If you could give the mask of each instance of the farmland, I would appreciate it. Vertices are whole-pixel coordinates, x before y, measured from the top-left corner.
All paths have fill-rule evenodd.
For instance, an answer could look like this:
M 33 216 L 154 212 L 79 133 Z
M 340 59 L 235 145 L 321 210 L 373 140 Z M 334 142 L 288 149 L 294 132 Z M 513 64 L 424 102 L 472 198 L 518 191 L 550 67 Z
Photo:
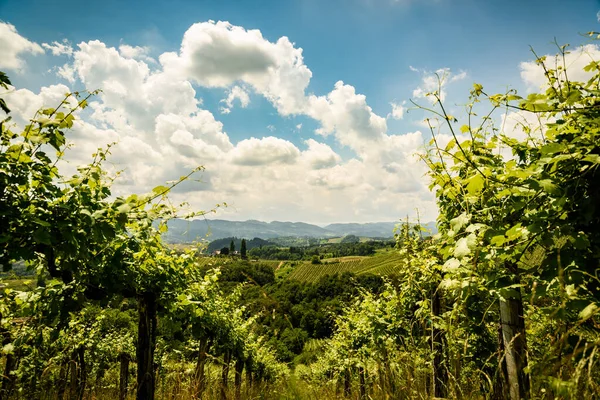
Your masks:
M 319 264 L 303 263 L 298 265 L 290 275 L 289 278 L 305 282 L 314 282 L 327 275 L 332 275 L 338 273 L 350 272 L 358 275 L 367 273 L 381 275 L 388 275 L 395 272 L 400 260 L 399 254 L 394 251 L 389 251 L 378 253 L 374 256 L 360 257 L 355 256 L 338 258 L 326 260 Z

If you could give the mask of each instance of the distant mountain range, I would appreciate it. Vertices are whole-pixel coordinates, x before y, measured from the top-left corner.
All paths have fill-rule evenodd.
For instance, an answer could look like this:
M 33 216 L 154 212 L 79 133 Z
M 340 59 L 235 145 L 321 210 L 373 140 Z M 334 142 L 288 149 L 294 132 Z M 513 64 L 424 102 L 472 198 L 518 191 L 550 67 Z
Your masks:
M 230 221 L 217 219 L 209 220 L 187 220 L 175 219 L 168 222 L 169 230 L 165 236 L 165 240 L 172 243 L 182 243 L 205 239 L 209 241 L 229 237 L 245 238 L 249 239 L 256 238 L 268 239 L 280 237 L 312 237 L 319 238 L 338 237 L 348 235 L 354 235 L 363 237 L 384 238 L 393 237 L 393 231 L 398 222 L 354 223 L 336 223 L 322 227 L 312 224 L 297 222 L 264 222 L 255 220 L 241 221 Z M 435 223 L 431 222 L 423 225 L 435 234 Z

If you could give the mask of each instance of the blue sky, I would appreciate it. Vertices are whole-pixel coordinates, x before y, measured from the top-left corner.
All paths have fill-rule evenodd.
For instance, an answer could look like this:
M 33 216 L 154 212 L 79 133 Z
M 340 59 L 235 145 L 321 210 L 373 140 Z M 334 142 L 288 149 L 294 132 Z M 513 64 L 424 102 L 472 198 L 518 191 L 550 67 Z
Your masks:
M 521 91 L 534 90 L 535 77 L 525 74 L 522 62 L 531 61 L 530 45 L 540 54 L 554 54 L 553 40 L 578 46 L 590 41 L 579 34 L 600 29 L 597 14 L 600 9 L 599 1 L 354 0 L 246 1 L 107 1 L 103 2 L 0 0 L 0 20 L 12 27 L 0 42 L 0 58 L 7 53 L 1 68 L 9 74 L 17 90 L 6 99 L 19 105 L 15 112 L 31 111 L 26 105 L 54 99 L 62 89 L 78 90 L 95 84 L 105 91 L 92 111 L 81 114 L 82 122 L 74 136 L 73 164 L 85 161 L 90 149 L 114 138 L 123 148 L 114 163 L 128 171 L 116 192 L 141 191 L 161 182 L 151 181 L 175 177 L 195 163 L 207 166 L 202 185 L 185 189 L 178 196 L 203 209 L 224 201 L 233 205 L 217 217 L 233 219 L 300 220 L 311 222 L 391 221 L 413 213 L 417 206 L 427 219 L 435 218 L 435 205 L 421 167 L 410 156 L 430 137 L 422 123 L 423 112 L 417 111 L 393 115 L 391 102 L 406 109 L 409 98 L 428 104 L 418 91 L 425 93 L 433 72 L 443 69 L 447 75 L 446 102 L 452 106 L 465 102 L 472 82 L 480 82 L 492 92 L 514 87 Z M 202 39 L 219 37 L 224 40 L 210 47 Z M 248 98 L 244 101 L 236 95 L 230 107 L 225 101 L 232 92 Z M 175 56 L 167 67 L 163 53 Z M 59 51 L 54 41 L 73 50 Z M 135 107 L 135 95 L 147 99 Z M 109 60 L 116 65 L 101 65 L 100 60 Z M 211 23 L 207 21 L 229 21 L 229 25 Z M 181 43 L 187 43 L 189 52 L 184 51 Z

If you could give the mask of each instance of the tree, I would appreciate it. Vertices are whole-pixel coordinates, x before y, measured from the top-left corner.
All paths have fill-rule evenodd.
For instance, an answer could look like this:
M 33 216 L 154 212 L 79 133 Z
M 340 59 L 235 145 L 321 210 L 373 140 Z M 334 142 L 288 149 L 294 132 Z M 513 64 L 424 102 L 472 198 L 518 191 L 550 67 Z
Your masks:
M 223 247 L 222 249 L 221 247 L 220 254 L 223 255 L 229 255 L 230 249 L 229 247 Z
M 235 252 L 235 244 L 233 238 L 230 243 L 229 250 L 229 254 L 233 255 Z
M 241 241 L 241 246 L 240 250 L 241 256 L 244 260 L 245 259 L 247 258 L 247 248 L 246 241 L 247 240 L 243 239 Z
M 167 229 L 166 221 L 176 215 L 177 210 L 169 205 L 166 197 L 170 190 L 201 168 L 196 169 L 169 186 L 158 186 L 149 194 L 112 198 L 110 188 L 112 180 L 101 167 L 111 149 L 98 149 L 91 164 L 78 168 L 78 173 L 70 178 L 62 176 L 57 166 L 65 151 L 66 131 L 73 126 L 75 112 L 86 107 L 92 92 L 82 99 L 79 93 L 68 94 L 58 107 L 40 110 L 20 134 L 13 132 L 14 127 L 7 124 L 8 119 L 2 120 L 0 136 L 0 189 L 3 211 L 0 215 L 0 262 L 6 270 L 16 261 L 23 261 L 43 279 L 45 274 L 62 282 L 61 297 L 55 297 L 50 306 L 60 309 L 58 330 L 68 324 L 69 314 L 82 308 L 87 301 L 110 301 L 119 296 L 137 299 L 138 309 L 138 341 L 137 345 L 138 399 L 153 399 L 155 386 L 154 355 L 157 325 L 157 314 L 184 283 L 184 271 L 194 259 L 190 254 L 181 255 L 163 244 L 161 236 Z M 80 362 L 83 363 L 85 347 L 78 349 Z M 2 87 L 8 82 L 4 74 L 0 74 Z M 57 155 L 51 158 L 46 152 L 53 148 Z
M 355 235 L 349 234 L 351 235 L 347 235 L 342 238 L 340 243 L 358 243 L 360 242 L 360 238 Z

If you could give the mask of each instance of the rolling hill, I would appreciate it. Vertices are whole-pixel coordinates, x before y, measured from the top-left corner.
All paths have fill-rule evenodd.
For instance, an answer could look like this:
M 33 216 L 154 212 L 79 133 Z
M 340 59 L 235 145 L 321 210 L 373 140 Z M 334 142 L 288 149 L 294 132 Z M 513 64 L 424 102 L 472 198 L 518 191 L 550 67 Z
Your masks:
M 268 239 L 280 237 L 303 237 L 326 238 L 354 235 L 362 237 L 383 238 L 393 237 L 393 230 L 397 222 L 357 223 L 342 223 L 330 224 L 323 227 L 317 225 L 300 222 L 283 222 L 279 221 L 265 222 L 255 220 L 241 221 L 232 221 L 216 219 L 210 220 L 190 220 L 174 219 L 168 222 L 169 230 L 164 237 L 167 242 L 174 243 L 186 243 L 205 239 L 211 241 L 223 238 L 232 237 L 252 239 L 257 238 Z M 424 225 L 430 229 L 435 227 L 435 223 L 429 223 Z
M 334 259 L 323 260 L 323 264 L 313 264 L 306 262 L 297 265 L 289 276 L 290 279 L 306 282 L 314 282 L 327 275 L 332 275 L 338 273 L 350 272 L 358 275 L 363 274 L 389 275 L 395 273 L 400 266 L 401 255 L 396 251 L 392 251 L 366 257 L 353 256 Z

